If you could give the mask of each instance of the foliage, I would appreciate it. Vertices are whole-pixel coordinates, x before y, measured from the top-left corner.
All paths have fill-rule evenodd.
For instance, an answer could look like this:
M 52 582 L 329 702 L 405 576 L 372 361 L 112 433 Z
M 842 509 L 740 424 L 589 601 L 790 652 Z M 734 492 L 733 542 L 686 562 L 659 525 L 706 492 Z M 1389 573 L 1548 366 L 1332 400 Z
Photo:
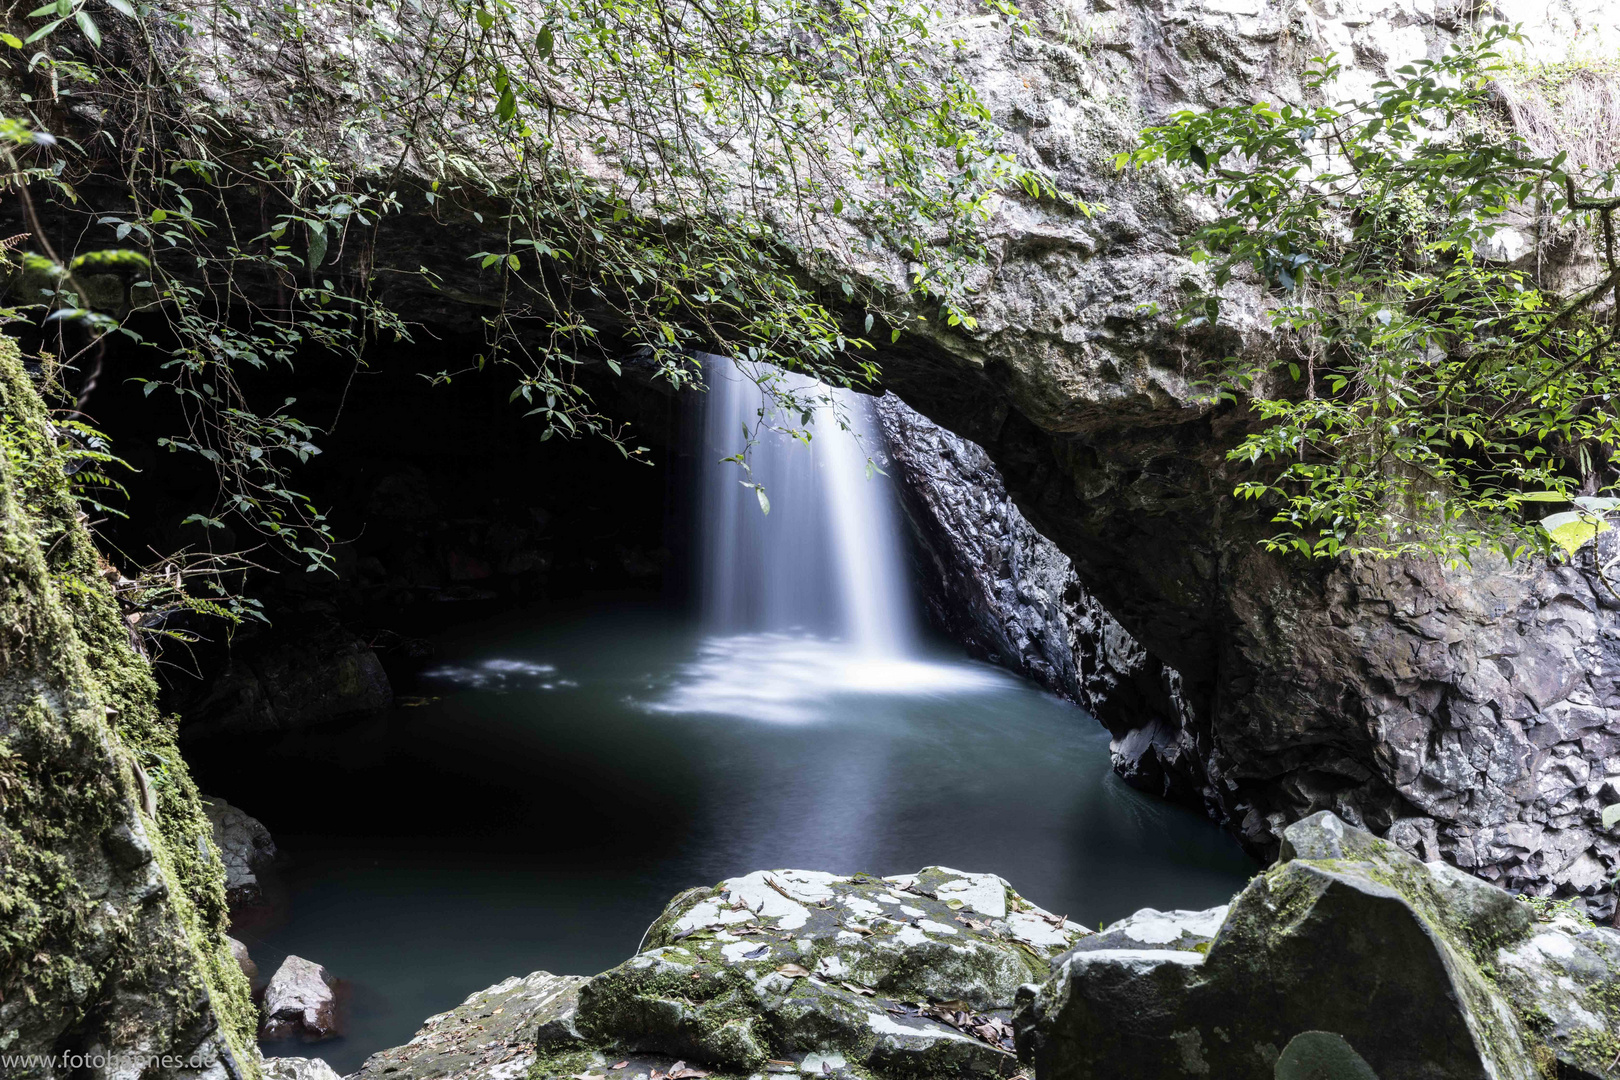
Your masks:
M 619 371 L 632 360 L 676 385 L 695 380 L 702 351 L 803 372 L 840 385 L 875 379 L 869 336 L 927 317 L 972 326 L 961 300 L 966 275 L 986 255 L 981 228 L 998 193 L 1058 198 L 1050 182 L 1001 151 L 987 108 L 940 54 L 954 46 L 938 10 L 893 0 L 567 0 L 543 6 L 500 0 L 380 0 L 343 7 L 301 0 L 239 8 L 173 0 L 99 27 L 81 0 L 57 0 L 0 41 L 37 43 L 30 120 L 46 131 L 85 101 L 139 136 L 86 146 L 35 143 L 10 161 L 12 187 L 40 186 L 54 214 L 84 214 L 97 241 L 137 248 L 150 262 L 128 285 L 129 318 L 93 329 L 138 340 L 158 353 L 145 392 L 175 396 L 188 420 L 163 446 L 205 460 L 219 476 L 219 500 L 196 518 L 207 527 L 241 520 L 317 568 L 333 538 L 323 512 L 292 487 L 291 469 L 318 452 L 319 431 L 297 417 L 293 398 L 264 409 L 244 391 L 243 373 L 312 362 L 366 364 L 376 341 L 410 339 L 425 298 L 482 296 L 486 349 L 436 378 L 501 364 L 542 437 L 598 434 L 639 455 L 624 430 L 599 413 L 577 377 L 586 364 Z M 465 255 L 469 284 L 394 258 L 382 237 L 406 218 L 433 233 L 414 244 Z M 865 286 L 840 271 L 832 254 L 871 243 L 905 255 L 908 279 Z M 107 311 L 64 272 L 38 298 L 57 312 Z M 257 85 L 244 69 L 285 74 L 285 88 Z M 86 193 L 111 180 L 119 198 L 92 206 Z M 773 383 L 791 415 L 809 404 Z M 174 65 L 173 36 L 185 41 L 186 64 Z M 996 0 L 992 8 L 1013 23 L 1016 10 Z
M 1280 348 L 1267 358 L 1229 358 L 1217 364 L 1209 385 L 1212 398 L 1247 399 L 1261 423 L 1229 456 L 1254 470 L 1235 492 L 1270 506 L 1278 529 L 1265 546 L 1308 556 L 1432 554 L 1455 560 L 1491 544 L 1513 557 L 1531 548 L 1551 550 L 1554 538 L 1525 519 L 1524 502 L 1592 496 L 1613 482 L 1612 452 L 1620 438 L 1620 414 L 1609 405 L 1617 383 L 1614 297 L 1620 284 L 1614 249 L 1615 174 L 1566 169 L 1565 156 L 1537 157 L 1513 129 L 1487 120 L 1499 48 L 1513 35 L 1495 28 L 1433 60 L 1408 65 L 1362 100 L 1327 102 L 1340 69 L 1332 57 L 1314 59 L 1305 83 L 1317 105 L 1250 105 L 1180 113 L 1144 134 L 1142 147 L 1121 157 L 1121 165 L 1166 162 L 1184 169 L 1185 187 L 1213 203 L 1214 213 L 1192 236 L 1193 258 L 1208 263 L 1210 285 L 1179 314 L 1184 326 L 1222 320 L 1221 290 L 1235 277 L 1255 279 L 1267 290 Z M 1563 296 L 1493 248 L 1507 214 L 1532 205 L 1551 224 L 1588 222 L 1603 239 L 1602 252 L 1582 253 L 1602 268 L 1594 281 Z

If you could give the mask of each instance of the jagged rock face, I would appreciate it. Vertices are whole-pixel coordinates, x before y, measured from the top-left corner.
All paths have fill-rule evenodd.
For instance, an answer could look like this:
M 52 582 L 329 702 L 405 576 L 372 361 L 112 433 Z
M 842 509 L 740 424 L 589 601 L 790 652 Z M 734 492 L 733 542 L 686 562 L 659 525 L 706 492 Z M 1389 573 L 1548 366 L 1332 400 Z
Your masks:
M 1394 846 L 1323 812 L 1286 829 L 1283 861 L 1253 881 L 1227 908 L 1205 913 L 1139 913 L 1058 958 L 1046 983 L 1022 991 L 1017 1021 L 1019 1050 L 1045 1080 L 1088 1080 L 1100 1076 L 1153 1080 L 1194 1076 L 1271 1077 L 1280 1053 L 1308 1032 L 1329 1033 L 1340 1050 L 1384 1078 L 1529 1080 L 1550 1074 L 1613 1077 L 1620 1041 L 1620 934 L 1566 914 L 1540 923 L 1529 904 L 1440 862 L 1424 865 Z
M 1087 709 L 1114 734 L 1113 767 L 1135 787 L 1196 802 L 1202 789 L 1202 758 L 1178 742 L 1192 715 L 1181 692 L 1180 675 L 1146 652 L 1081 583 L 1068 556 L 1024 519 L 984 449 L 933 423 L 890 393 L 876 403 L 889 459 L 920 556 L 917 566 L 932 619 L 978 655 L 1016 670 Z

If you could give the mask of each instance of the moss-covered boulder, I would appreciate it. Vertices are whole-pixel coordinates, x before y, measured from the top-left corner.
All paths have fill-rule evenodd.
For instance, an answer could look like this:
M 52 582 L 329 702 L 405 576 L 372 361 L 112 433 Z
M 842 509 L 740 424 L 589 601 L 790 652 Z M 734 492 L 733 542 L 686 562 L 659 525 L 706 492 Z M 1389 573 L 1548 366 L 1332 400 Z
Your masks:
M 1211 939 L 1148 918 L 1159 943 L 1126 940 L 1114 927 L 1058 958 L 1045 984 L 1022 991 L 1016 1019 L 1019 1049 L 1043 1080 L 1215 1077 L 1271 1080 L 1286 1047 L 1308 1031 L 1334 1035 L 1383 1080 L 1530 1080 L 1559 1076 L 1620 1077 L 1620 934 L 1568 916 L 1542 922 L 1535 907 L 1442 863 L 1422 863 L 1394 846 L 1323 812 L 1288 828 L 1282 861 L 1257 878 L 1236 898 Z
M 213 1080 L 257 1075 L 249 988 L 227 945 L 223 865 L 209 843 L 211 829 L 174 742 L 174 724 L 156 708 L 156 688 L 145 661 L 135 649 L 64 473 L 56 432 L 12 340 L 0 336 L 0 1048 L 6 1080 L 208 1077 Z
M 807 1060 L 824 1076 L 853 1070 L 893 1076 L 1013 1075 L 1019 1069 L 1012 1051 L 1010 1012 L 1019 985 L 1045 974 L 1049 961 L 1088 931 L 1033 906 L 999 877 L 932 867 L 913 875 L 885 878 L 798 871 L 758 872 L 679 895 L 649 932 L 647 951 L 586 983 L 580 993 L 578 1029 L 593 1046 L 616 1053 L 657 1053 L 736 1073 L 800 1069 Z
M 429 1018 L 409 1043 L 373 1054 L 350 1080 L 520 1080 L 544 1053 L 579 1056 L 580 1044 L 574 1023 L 579 987 L 586 981 L 583 977 L 553 975 L 542 970 L 521 978 L 513 977 L 469 996 L 459 1007 Z

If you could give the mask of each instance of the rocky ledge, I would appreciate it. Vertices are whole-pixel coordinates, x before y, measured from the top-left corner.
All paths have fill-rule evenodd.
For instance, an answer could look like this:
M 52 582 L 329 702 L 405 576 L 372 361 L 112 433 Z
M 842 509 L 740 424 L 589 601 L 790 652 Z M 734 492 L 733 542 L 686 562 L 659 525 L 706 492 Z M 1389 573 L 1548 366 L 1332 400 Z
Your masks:
M 765 1080 L 771 1074 L 871 1078 L 1038 1076 L 1043 1080 L 1165 1080 L 1185 1077 L 1530 1080 L 1555 1076 L 1620 1080 L 1620 931 L 1598 928 L 1566 907 L 1523 900 L 1441 863 L 1425 863 L 1326 812 L 1289 827 L 1281 859 L 1224 906 L 1198 912 L 1145 909 L 1096 933 L 1035 907 L 999 877 L 938 868 L 889 879 L 788 870 L 752 874 L 678 895 L 650 930 L 644 952 L 590 979 L 538 973 L 498 984 L 428 1023 L 411 1043 L 370 1058 L 354 1080 L 692 1080 L 713 1075 Z

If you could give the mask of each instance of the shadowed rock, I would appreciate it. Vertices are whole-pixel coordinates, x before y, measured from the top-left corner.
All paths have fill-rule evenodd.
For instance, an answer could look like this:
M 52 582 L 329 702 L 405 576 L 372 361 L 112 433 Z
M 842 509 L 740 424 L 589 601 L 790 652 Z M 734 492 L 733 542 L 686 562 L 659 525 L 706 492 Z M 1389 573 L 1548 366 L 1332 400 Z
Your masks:
M 1540 924 L 1531 905 L 1442 863 L 1423 864 L 1397 847 L 1324 812 L 1286 830 L 1283 860 L 1249 884 L 1215 927 L 1170 936 L 1176 920 L 1144 911 L 1059 957 L 1046 983 L 1022 990 L 1016 1022 L 1020 1052 L 1044 1080 L 1271 1076 L 1282 1050 L 1307 1031 L 1336 1036 L 1383 1080 L 1534 1080 L 1557 1062 L 1572 1075 L 1611 1077 L 1620 1042 L 1620 935 L 1568 915 Z M 1341 1051 L 1318 1039 L 1297 1049 L 1300 1069 Z

